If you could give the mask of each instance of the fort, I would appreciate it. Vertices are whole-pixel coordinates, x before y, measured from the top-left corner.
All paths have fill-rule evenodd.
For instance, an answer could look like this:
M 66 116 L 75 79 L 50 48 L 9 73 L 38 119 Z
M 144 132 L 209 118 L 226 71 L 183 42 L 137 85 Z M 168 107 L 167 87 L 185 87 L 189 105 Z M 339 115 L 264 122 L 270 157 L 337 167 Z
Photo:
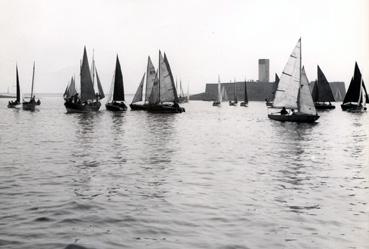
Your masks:
M 270 62 L 269 59 L 258 59 L 258 73 L 259 81 L 248 81 L 229 83 L 221 83 L 221 87 L 225 89 L 226 94 L 229 98 L 224 100 L 233 99 L 235 90 L 235 83 L 236 85 L 236 95 L 238 100 L 244 100 L 245 84 L 247 85 L 247 90 L 248 100 L 253 101 L 265 101 L 265 99 L 270 99 L 272 96 L 272 92 L 274 88 L 275 82 L 269 82 L 269 66 Z M 189 96 L 191 100 L 197 100 L 212 101 L 216 100 L 218 93 L 218 83 L 207 83 L 206 85 L 205 92 Z M 346 93 L 346 90 L 344 82 L 330 82 L 331 88 L 336 101 L 342 101 Z M 310 82 L 310 89 L 312 90 L 315 82 Z
M 273 82 L 246 81 L 247 89 L 248 101 L 265 101 L 265 99 L 271 97 L 275 82 Z M 206 85 L 205 92 L 189 96 L 191 100 L 196 100 L 213 101 L 217 99 L 218 90 L 217 83 L 207 83 Z M 245 82 L 236 82 L 234 83 L 221 83 L 221 85 L 225 90 L 229 98 L 233 99 L 234 93 L 234 84 L 236 84 L 236 95 L 238 100 L 244 100 L 244 92 Z M 331 88 L 336 101 L 342 101 L 346 93 L 346 90 L 344 82 L 330 82 Z M 315 82 L 311 82 L 310 85 L 311 91 Z

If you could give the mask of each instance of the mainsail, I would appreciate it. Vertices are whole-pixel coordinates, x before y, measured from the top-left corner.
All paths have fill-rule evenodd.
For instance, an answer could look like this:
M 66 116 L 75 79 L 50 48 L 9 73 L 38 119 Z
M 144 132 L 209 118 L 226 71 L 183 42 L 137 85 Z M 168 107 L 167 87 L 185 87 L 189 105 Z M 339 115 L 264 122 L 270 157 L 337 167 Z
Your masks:
M 301 82 L 298 95 L 298 111 L 305 114 L 316 115 L 316 111 L 313 100 L 311 95 L 308 78 L 307 78 L 304 67 L 303 67 L 301 71 Z
M 245 79 L 244 88 L 244 102 L 246 102 L 247 104 L 248 100 L 247 85 L 246 80 Z
M 123 77 L 119 60 L 118 56 L 117 55 L 116 62 L 115 75 L 114 84 L 113 97 L 113 101 L 123 101 L 125 100 L 124 96 Z
M 362 82 L 362 87 L 366 97 L 365 98 L 365 103 L 369 103 L 369 98 L 365 85 L 363 79 Z
M 357 64 L 356 62 L 355 64 L 355 69 L 353 78 L 352 78 L 347 92 L 344 99 L 343 103 L 359 103 L 360 97 L 361 97 L 362 77 L 361 73 Z
M 218 102 L 222 102 L 222 97 L 221 86 L 220 77 L 218 74 L 218 87 L 217 96 L 218 94 L 217 100 Z
M 145 97 L 145 101 L 149 101 L 149 97 L 150 97 L 153 85 L 156 77 L 156 73 L 155 68 L 152 63 L 150 56 L 149 55 L 148 60 L 146 76 L 146 88 Z
M 19 104 L 20 102 L 20 88 L 19 79 L 18 68 L 16 65 L 16 100 Z
M 275 96 L 273 103 L 273 107 L 281 108 L 284 107 L 293 109 L 297 109 L 297 100 L 300 82 L 301 74 L 301 37 L 297 43 L 287 62 L 281 76 Z
M 80 76 L 81 74 L 81 101 L 93 100 L 95 98 L 95 94 L 92 81 L 90 69 L 87 56 L 86 47 L 84 47 L 84 51 L 83 58 L 82 62 Z
M 33 64 L 33 70 L 32 79 L 31 94 L 31 98 L 30 96 L 31 100 L 33 96 L 34 84 L 35 69 L 35 61 Z
M 142 101 L 143 95 L 143 88 L 145 77 L 145 72 L 144 74 L 139 85 L 132 101 L 132 103 L 136 103 L 137 102 Z
M 178 102 L 178 97 L 172 73 L 165 53 L 164 52 L 164 58 L 159 50 L 159 84 L 160 98 L 160 102 Z
M 318 78 L 314 85 L 312 93 L 313 101 L 316 102 L 334 102 L 335 100 L 330 86 L 324 74 L 320 68 L 321 67 L 317 66 L 317 70 Z
M 158 76 L 158 73 L 156 73 L 156 77 L 155 77 L 153 85 L 151 89 L 151 93 L 148 100 L 149 104 L 159 104 L 160 102 L 160 88 Z

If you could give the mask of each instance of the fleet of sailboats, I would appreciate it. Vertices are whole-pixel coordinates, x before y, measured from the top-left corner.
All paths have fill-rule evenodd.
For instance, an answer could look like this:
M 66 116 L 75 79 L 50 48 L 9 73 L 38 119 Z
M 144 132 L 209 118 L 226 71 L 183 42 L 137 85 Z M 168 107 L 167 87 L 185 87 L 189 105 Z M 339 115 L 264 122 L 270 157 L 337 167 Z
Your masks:
M 278 108 L 281 111 L 268 114 L 269 118 L 274 120 L 281 121 L 297 122 L 301 123 L 310 122 L 315 122 L 319 117 L 316 111 L 311 94 L 309 86 L 309 82 L 306 75 L 305 70 L 302 66 L 301 38 L 300 38 L 291 54 L 285 67 L 282 73 L 274 99 L 272 109 Z
M 319 66 L 317 66 L 317 79 L 314 83 L 312 91 L 310 91 L 309 82 L 304 68 L 302 64 L 301 37 L 289 57 L 280 78 L 275 73 L 275 82 L 271 95 L 266 100 L 266 104 L 272 112 L 267 115 L 272 120 L 295 122 L 314 122 L 319 118 L 316 109 L 333 109 L 336 107 L 330 103 L 336 101 L 327 79 Z M 144 110 L 156 113 L 180 113 L 186 110 L 178 105 L 189 101 L 189 85 L 187 89 L 187 96 L 183 90 L 182 81 L 174 82 L 173 75 L 166 54 L 159 51 L 159 58 L 158 69 L 156 70 L 149 55 L 146 71 L 143 75 L 130 105 L 132 110 Z M 63 94 L 65 102 L 64 104 L 68 113 L 74 113 L 94 112 L 99 110 L 101 105 L 100 100 L 105 97 L 101 82 L 96 67 L 94 57 L 90 68 L 85 46 L 80 67 L 80 87 L 78 92 L 76 86 L 76 77 L 72 76 Z M 341 108 L 345 111 L 360 112 L 366 110 L 366 103 L 369 102 L 369 97 L 358 65 L 355 63 L 354 75 L 352 78 Z M 119 58 L 117 54 L 115 69 L 109 97 L 105 106 L 108 111 L 126 111 L 123 76 Z M 17 108 L 22 104 L 23 109 L 33 111 L 41 102 L 35 98 L 34 92 L 35 74 L 35 62 L 33 68 L 31 92 L 29 100 L 21 100 L 18 66 L 16 64 L 16 100 L 8 102 L 8 108 Z M 229 100 L 229 105 L 236 106 L 238 102 L 236 81 L 233 85 L 233 98 L 229 99 L 225 86 L 222 86 L 218 75 L 217 94 L 212 106 L 221 106 L 222 101 Z M 244 98 L 240 105 L 248 107 L 248 99 L 247 84 L 245 80 L 244 87 Z M 95 77 L 97 90 L 95 92 Z
M 330 85 L 318 64 L 317 69 L 317 73 L 318 77 L 313 87 L 312 95 L 314 103 L 316 109 L 333 109 L 336 107 L 330 103 L 335 101 Z
M 367 109 L 366 107 L 366 103 L 369 102 L 369 98 L 364 82 L 362 78 L 362 75 L 358 66 L 356 62 L 355 64 L 354 75 L 351 80 L 350 84 L 342 104 L 341 106 L 342 110 L 346 111 L 357 112 L 365 111 Z

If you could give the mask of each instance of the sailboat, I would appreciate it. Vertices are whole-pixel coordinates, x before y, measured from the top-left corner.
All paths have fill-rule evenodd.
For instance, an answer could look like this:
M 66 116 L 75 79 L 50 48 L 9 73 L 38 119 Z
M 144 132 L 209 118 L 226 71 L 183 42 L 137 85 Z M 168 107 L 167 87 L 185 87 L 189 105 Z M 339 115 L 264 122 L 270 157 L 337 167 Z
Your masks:
M 213 103 L 212 105 L 215 106 L 220 106 L 222 101 L 222 95 L 223 95 L 221 91 L 221 86 L 220 77 L 218 74 L 218 83 L 217 87 L 218 85 L 217 92 L 217 98 Z
M 273 86 L 272 93 L 270 97 L 266 99 L 266 106 L 271 107 L 273 104 L 273 102 L 275 95 L 276 92 L 278 87 L 279 81 L 280 80 L 277 74 L 275 72 L 275 80 Z
M 144 100 L 143 99 L 143 95 L 144 83 L 142 79 L 136 91 L 136 93 L 130 105 L 131 110 L 145 110 L 147 105 L 149 104 L 149 99 L 152 89 L 155 80 L 157 76 L 157 73 L 153 64 L 151 60 L 150 56 L 148 56 L 148 61 L 147 65 L 146 78 L 145 99 L 143 103 L 139 103 Z M 145 74 L 144 73 L 143 79 L 145 78 Z
M 15 108 L 19 107 L 21 103 L 20 90 L 19 79 L 18 68 L 16 65 L 16 100 L 14 101 L 9 101 L 8 106 L 8 108 Z
M 186 103 L 189 102 L 190 98 L 189 87 L 189 85 L 187 85 L 187 89 L 186 102 L 185 100 Z
M 335 100 L 330 86 L 324 74 L 318 64 L 317 68 L 317 72 L 318 78 L 314 85 L 312 93 L 312 95 L 316 110 L 317 109 L 333 109 L 336 107 L 330 103 L 335 101 Z
M 245 79 L 244 86 L 244 100 L 245 101 L 241 102 L 240 106 L 247 107 L 248 105 L 248 99 L 247 88 L 247 84 Z
M 145 110 L 156 113 L 180 113 L 185 111 L 185 109 L 179 106 L 178 97 L 173 77 L 166 54 L 164 52 L 164 58 L 162 55 L 160 50 L 159 52 L 159 61 L 158 72 L 154 81 L 148 101 L 148 102 L 145 106 Z
M 33 71 L 32 80 L 31 91 L 30 100 L 28 101 L 22 101 L 22 106 L 23 110 L 35 111 L 34 110 L 36 105 L 40 105 L 41 103 L 39 99 L 36 102 L 35 96 L 33 91 L 34 89 L 34 85 L 35 67 L 35 61 L 33 64 Z
M 356 112 L 365 111 L 366 109 L 366 103 L 369 102 L 369 97 L 359 68 L 356 62 L 355 63 L 354 76 L 352 77 L 348 90 L 346 94 L 342 105 L 341 106 L 342 110 L 347 111 Z
M 110 99 L 106 104 L 106 109 L 110 111 L 125 111 L 127 108 L 126 104 L 124 103 L 125 99 L 124 91 L 123 76 L 118 56 L 117 54 L 116 61 L 116 66 L 114 76 L 114 80 L 112 85 L 111 94 L 112 92 Z
M 98 111 L 101 105 L 99 100 L 105 97 L 98 74 L 96 68 L 95 64 L 93 59 L 93 65 L 92 69 L 93 73 L 93 76 L 91 76 L 91 71 L 89 65 L 86 49 L 86 47 L 84 47 L 83 57 L 82 64 L 80 68 L 80 94 L 77 93 L 72 96 L 69 96 L 69 98 L 66 98 L 64 104 L 67 110 L 67 113 L 85 113 L 93 111 Z M 96 71 L 97 85 L 98 89 L 98 93 L 95 93 L 93 79 Z M 75 90 L 75 87 L 73 83 L 73 88 L 69 87 Z
M 300 38 L 289 58 L 289 59 L 282 73 L 274 99 L 272 108 L 281 108 L 281 111 L 268 114 L 269 118 L 274 120 L 304 123 L 308 123 L 315 122 L 319 117 L 314 106 L 309 86 L 309 82 L 306 75 L 304 67 L 301 68 L 301 38 Z M 287 111 L 289 108 L 290 112 Z
M 182 85 L 182 81 L 180 80 L 179 88 L 180 92 L 178 97 L 179 103 L 185 103 L 187 98 L 186 97 L 184 93 Z M 176 87 L 177 89 L 177 86 Z
M 237 96 L 236 85 L 237 87 L 236 82 L 234 79 L 234 89 L 233 100 L 230 100 L 229 103 L 230 106 L 237 106 L 238 101 L 237 98 Z

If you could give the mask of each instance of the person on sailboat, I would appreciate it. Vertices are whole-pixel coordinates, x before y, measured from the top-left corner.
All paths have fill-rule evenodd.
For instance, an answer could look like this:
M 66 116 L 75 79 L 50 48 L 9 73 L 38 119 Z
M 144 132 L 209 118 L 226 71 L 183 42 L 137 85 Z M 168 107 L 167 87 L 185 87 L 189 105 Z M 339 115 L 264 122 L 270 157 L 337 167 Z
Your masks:
M 283 107 L 280 112 L 281 115 L 287 115 L 288 113 L 288 112 L 285 107 Z

